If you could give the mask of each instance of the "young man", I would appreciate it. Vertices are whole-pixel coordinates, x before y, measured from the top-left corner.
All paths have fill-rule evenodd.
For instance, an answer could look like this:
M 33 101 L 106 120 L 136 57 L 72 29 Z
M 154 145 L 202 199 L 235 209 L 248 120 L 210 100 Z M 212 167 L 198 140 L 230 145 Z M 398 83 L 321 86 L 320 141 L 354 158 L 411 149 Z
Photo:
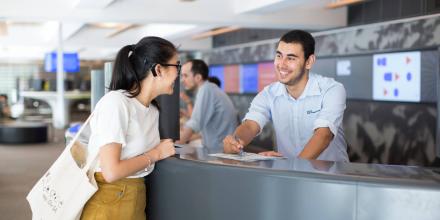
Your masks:
M 186 122 L 180 137 L 180 140 L 176 143 L 187 143 L 194 132 L 200 132 L 202 136 L 202 144 L 212 152 L 222 152 L 222 141 L 227 135 L 232 133 L 238 124 L 236 111 L 232 102 L 226 94 L 216 85 L 208 81 L 208 75 L 209 69 L 205 62 L 201 60 L 190 60 L 182 66 L 182 82 L 186 89 L 190 90 L 195 89 L 197 92 L 194 105 L 190 119 Z
M 260 154 L 271 156 L 281 156 L 334 161 L 348 161 L 347 148 L 342 127 L 343 114 L 346 106 L 346 94 L 343 85 L 331 79 L 310 72 L 316 58 L 314 54 L 315 41 L 309 32 L 298 30 L 293 30 L 282 36 L 278 44 L 274 64 L 278 81 L 269 85 L 255 97 L 241 125 L 235 130 L 234 135 L 228 135 L 224 140 L 224 153 L 237 153 L 245 146 L 250 143 L 253 138 L 260 133 L 262 129 L 268 121 L 272 121 L 275 129 L 278 152 L 272 151 L 264 152 Z

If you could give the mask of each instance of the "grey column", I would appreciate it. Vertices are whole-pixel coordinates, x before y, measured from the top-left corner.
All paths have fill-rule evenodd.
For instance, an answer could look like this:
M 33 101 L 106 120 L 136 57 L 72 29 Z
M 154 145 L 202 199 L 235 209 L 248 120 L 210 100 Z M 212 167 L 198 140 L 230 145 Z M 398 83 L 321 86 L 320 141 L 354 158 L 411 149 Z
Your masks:
M 177 78 L 174 84 L 174 90 L 172 95 L 161 95 L 156 98 L 159 104 L 160 109 L 159 122 L 159 131 L 161 139 L 167 139 L 180 140 L 180 134 L 179 111 L 179 107 L 180 95 L 179 97 L 180 89 L 180 77 Z
M 109 90 L 109 88 L 111 80 L 112 75 L 113 63 L 111 62 L 106 62 L 104 66 L 104 82 L 105 92 L 106 94 Z
M 97 103 L 104 94 L 104 71 L 102 70 L 92 70 L 91 73 L 91 103 L 92 111 L 93 111 Z
M 435 138 L 436 145 L 436 156 L 440 158 L 440 103 L 440 72 L 439 72 L 436 74 L 437 80 L 437 122 L 436 139 Z M 439 57 L 439 69 L 440 71 L 440 55 Z M 439 55 L 440 53 L 440 46 L 438 49 Z
M 52 110 L 55 117 L 53 123 L 55 128 L 64 128 L 69 121 L 68 113 L 66 114 L 65 108 L 68 108 L 65 101 L 64 96 L 65 92 L 64 83 L 65 76 L 64 75 L 63 62 L 64 64 L 63 57 L 63 45 L 62 28 L 62 24 L 60 21 L 59 25 L 58 34 L 57 61 L 57 76 L 56 80 L 57 90 L 57 102 L 56 106 Z

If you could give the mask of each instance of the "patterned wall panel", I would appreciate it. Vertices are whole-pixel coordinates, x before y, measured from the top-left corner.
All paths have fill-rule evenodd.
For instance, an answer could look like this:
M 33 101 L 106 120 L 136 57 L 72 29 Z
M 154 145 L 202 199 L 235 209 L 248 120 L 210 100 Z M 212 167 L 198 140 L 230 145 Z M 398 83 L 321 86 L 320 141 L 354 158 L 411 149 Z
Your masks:
M 379 102 L 357 101 L 351 100 L 347 102 L 347 108 L 345 112 L 343 121 L 346 139 L 349 146 L 350 161 L 374 163 L 401 164 L 430 166 L 435 162 L 435 148 L 436 124 L 437 112 L 435 104 L 407 104 L 388 102 Z
M 361 27 L 344 29 L 328 34 L 324 32 L 315 34 L 316 44 L 316 53 L 320 56 L 335 56 L 377 52 L 381 52 L 397 50 L 407 50 L 434 47 L 440 46 L 440 15 L 428 18 L 406 22 L 382 24 L 368 25 Z
M 273 60 L 275 52 L 276 47 L 276 43 L 273 39 L 268 42 L 269 43 L 255 44 L 243 47 L 224 48 L 220 49 L 213 49 L 212 51 L 203 54 L 204 59 L 211 65 L 218 64 L 227 64 L 248 63 L 252 63 L 264 61 L 268 61 Z
M 342 56 L 367 53 L 384 52 L 398 50 L 407 50 L 436 47 L 440 45 L 440 15 L 436 15 L 414 20 L 406 21 L 391 22 L 367 25 L 358 27 L 345 28 L 326 32 L 320 32 L 314 33 L 316 44 L 316 53 L 318 57 L 323 56 Z M 224 64 L 249 63 L 273 60 L 276 44 L 278 39 L 273 39 L 264 41 L 216 49 L 203 54 L 204 59 L 211 65 L 216 64 Z

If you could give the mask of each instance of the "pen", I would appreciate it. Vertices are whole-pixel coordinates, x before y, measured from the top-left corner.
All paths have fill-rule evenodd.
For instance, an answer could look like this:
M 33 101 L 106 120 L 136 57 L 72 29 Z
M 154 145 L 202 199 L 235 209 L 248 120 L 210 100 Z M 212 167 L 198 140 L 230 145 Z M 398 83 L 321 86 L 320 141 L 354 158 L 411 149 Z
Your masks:
M 240 148 L 238 155 L 241 157 L 245 156 L 244 155 L 244 153 L 243 148 Z M 235 140 L 238 142 L 239 142 L 239 139 L 235 134 L 233 135 Z

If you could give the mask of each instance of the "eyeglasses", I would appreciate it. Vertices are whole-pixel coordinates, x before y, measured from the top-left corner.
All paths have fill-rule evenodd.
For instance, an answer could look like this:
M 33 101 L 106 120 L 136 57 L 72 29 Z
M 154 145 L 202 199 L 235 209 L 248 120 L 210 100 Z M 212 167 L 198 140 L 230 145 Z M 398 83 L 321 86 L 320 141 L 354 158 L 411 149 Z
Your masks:
M 175 66 L 177 68 L 178 74 L 179 76 L 180 74 L 182 65 L 179 63 L 177 64 L 161 64 L 159 65 L 166 66 Z
M 153 73 L 153 76 L 157 76 L 156 72 L 155 71 L 155 66 L 158 64 L 162 65 L 163 66 L 175 66 L 177 68 L 177 72 L 179 72 L 176 74 L 180 75 L 181 71 L 181 69 L 182 65 L 180 63 L 176 64 L 167 64 L 159 63 L 155 63 L 153 64 L 152 64 L 150 68 L 152 73 Z

